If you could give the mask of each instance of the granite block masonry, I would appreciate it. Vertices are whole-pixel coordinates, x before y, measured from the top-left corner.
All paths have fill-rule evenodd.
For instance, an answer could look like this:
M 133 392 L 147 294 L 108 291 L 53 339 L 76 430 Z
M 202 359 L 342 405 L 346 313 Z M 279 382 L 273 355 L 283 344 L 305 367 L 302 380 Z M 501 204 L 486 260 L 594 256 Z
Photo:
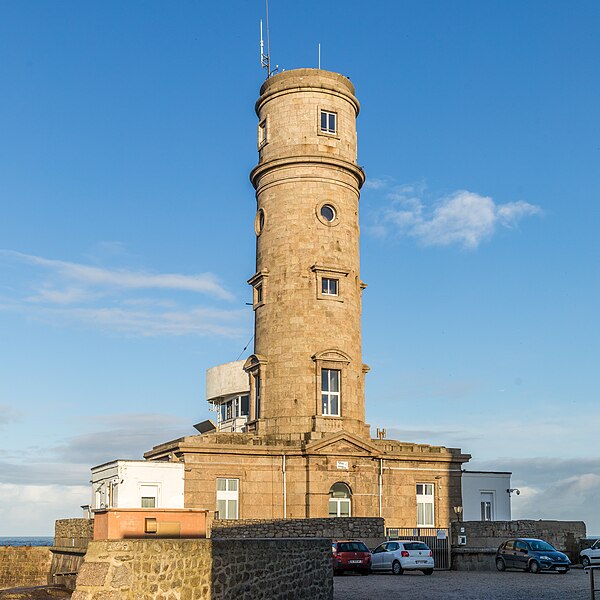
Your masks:
M 242 539 L 220 540 L 203 539 L 139 540 L 98 541 L 90 543 L 85 561 L 80 570 L 72 600 L 228 600 L 332 600 L 333 592 L 330 539 Z

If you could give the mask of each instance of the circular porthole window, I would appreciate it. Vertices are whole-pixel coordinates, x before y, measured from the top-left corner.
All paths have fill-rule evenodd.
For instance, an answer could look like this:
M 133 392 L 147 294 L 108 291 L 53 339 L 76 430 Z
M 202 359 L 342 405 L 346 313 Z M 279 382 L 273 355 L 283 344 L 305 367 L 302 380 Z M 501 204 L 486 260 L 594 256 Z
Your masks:
M 329 205 L 330 204 L 326 204 L 321 207 L 320 212 L 321 216 L 327 221 L 331 223 L 335 220 L 336 216 L 336 212 L 333 206 Z
M 339 223 L 338 210 L 336 206 L 330 202 L 323 204 L 319 203 L 316 207 L 316 216 L 324 225 L 333 226 L 337 225 Z
M 255 219 L 255 232 L 257 236 L 260 235 L 264 228 L 265 222 L 265 213 L 264 211 L 261 207 L 257 212 Z

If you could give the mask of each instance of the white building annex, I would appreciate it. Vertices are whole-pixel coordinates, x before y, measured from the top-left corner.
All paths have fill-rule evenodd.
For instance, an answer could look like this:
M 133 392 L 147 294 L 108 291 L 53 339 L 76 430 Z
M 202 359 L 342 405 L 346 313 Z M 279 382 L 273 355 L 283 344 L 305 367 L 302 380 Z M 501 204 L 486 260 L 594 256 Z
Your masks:
M 184 508 L 184 464 L 177 462 L 153 462 L 141 460 L 115 460 L 92 468 L 92 487 L 91 510 L 97 510 L 111 508 L 166 508 L 171 509 Z
M 514 491 L 519 492 L 511 488 L 511 472 L 474 471 L 462 470 L 462 502 L 463 508 L 462 521 L 511 521 L 511 495 Z

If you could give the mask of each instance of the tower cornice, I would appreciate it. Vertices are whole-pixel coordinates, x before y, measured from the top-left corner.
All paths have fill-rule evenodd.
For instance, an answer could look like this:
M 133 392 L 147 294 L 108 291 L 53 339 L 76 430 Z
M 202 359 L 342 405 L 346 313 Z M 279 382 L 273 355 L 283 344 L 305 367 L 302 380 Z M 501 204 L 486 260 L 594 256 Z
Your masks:
M 250 180 L 255 189 L 258 189 L 258 184 L 261 177 L 275 169 L 292 166 L 296 167 L 301 165 L 334 167 L 346 171 L 356 179 L 359 190 L 367 179 L 364 170 L 359 166 L 346 161 L 327 156 L 312 156 L 302 155 L 300 156 L 291 156 L 272 160 L 258 165 L 250 172 Z

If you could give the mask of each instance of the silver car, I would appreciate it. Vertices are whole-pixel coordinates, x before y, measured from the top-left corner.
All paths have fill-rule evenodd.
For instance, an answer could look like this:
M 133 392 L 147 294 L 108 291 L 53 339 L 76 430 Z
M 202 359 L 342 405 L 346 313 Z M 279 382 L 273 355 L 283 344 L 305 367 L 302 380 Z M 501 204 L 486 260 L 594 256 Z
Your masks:
M 430 548 L 424 543 L 419 541 L 403 540 L 385 542 L 373 550 L 371 560 L 371 567 L 372 571 L 390 571 L 396 575 L 402 575 L 404 571 L 411 570 L 420 570 L 426 575 L 431 575 L 434 570 L 434 560 Z

